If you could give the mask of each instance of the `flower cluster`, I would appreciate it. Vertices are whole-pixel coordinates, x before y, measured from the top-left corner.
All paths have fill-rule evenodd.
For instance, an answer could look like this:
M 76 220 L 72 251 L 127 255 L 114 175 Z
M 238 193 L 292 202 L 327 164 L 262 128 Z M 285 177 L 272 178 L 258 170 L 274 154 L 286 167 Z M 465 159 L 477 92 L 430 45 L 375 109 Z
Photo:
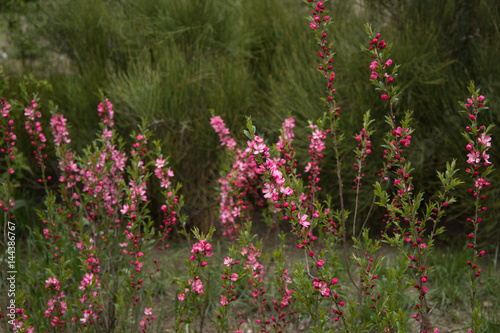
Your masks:
M 16 308 L 15 310 L 15 314 L 17 318 L 11 321 L 12 325 L 12 328 L 13 332 L 17 332 L 34 333 L 35 331 L 33 326 L 24 327 L 26 326 L 24 324 L 28 318 L 28 316 L 24 313 L 25 311 L 24 309 L 20 309 Z
M 230 160 L 231 166 L 229 172 L 218 179 L 219 185 L 219 200 L 220 204 L 219 211 L 219 216 L 223 231 L 223 235 L 233 239 L 237 237 L 238 233 L 238 221 L 245 221 L 251 218 L 252 205 L 248 199 L 254 198 L 257 205 L 263 205 L 263 200 L 259 198 L 258 191 L 260 181 L 256 169 L 256 164 L 251 162 L 251 150 L 248 148 L 242 151 L 241 149 L 235 149 L 236 143 L 230 136 L 229 132 L 220 116 L 211 118 L 211 123 L 215 131 L 219 134 L 221 145 L 226 147 L 230 156 Z
M 27 120 L 25 123 L 25 128 L 30 136 L 31 143 L 33 147 L 33 153 L 37 161 L 37 164 L 41 167 L 42 173 L 42 178 L 38 179 L 39 183 L 45 182 L 45 171 L 46 167 L 42 160 L 47 159 L 47 155 L 43 154 L 42 150 L 46 147 L 46 138 L 43 132 L 42 126 L 39 120 L 42 116 L 41 112 L 38 109 L 38 103 L 33 99 L 30 104 L 24 111 L 24 115 L 26 116 Z
M 381 37 L 380 33 L 375 34 L 367 24 L 366 29 L 369 39 L 369 47 L 364 49 L 370 56 L 373 59 L 369 67 L 371 71 L 370 79 L 373 85 L 374 85 L 382 92 L 380 96 L 381 100 L 390 100 L 391 104 L 397 101 L 397 88 L 392 86 L 395 76 L 397 76 L 397 70 L 398 66 L 393 66 L 393 61 L 389 57 L 388 51 L 391 46 L 386 43 Z M 392 65 L 392 71 L 390 69 Z
M 230 135 L 229 129 L 225 127 L 225 123 L 224 122 L 220 116 L 216 116 L 212 118 L 211 117 L 210 122 L 215 131 L 219 136 L 221 144 L 221 146 L 226 146 L 228 150 L 232 151 L 233 150 L 235 149 L 236 143 L 235 141 Z
M 61 332 L 66 322 L 61 318 L 67 313 L 67 304 L 65 300 L 65 296 L 63 292 L 60 292 L 60 285 L 59 281 L 55 278 L 50 278 L 45 281 L 47 283 L 45 286 L 46 289 L 52 291 L 53 295 L 51 299 L 48 300 L 47 305 L 48 307 L 45 311 L 45 318 L 51 318 L 51 326 L 58 328 Z
M 155 315 L 152 314 L 152 307 L 146 307 L 144 310 L 144 315 L 146 316 L 145 318 L 140 320 L 139 325 L 141 328 L 141 332 L 147 332 L 152 325 L 152 320 L 156 318 Z
M 321 169 L 319 165 L 322 161 L 323 157 L 322 151 L 326 148 L 324 141 L 326 138 L 327 131 L 324 131 L 314 124 L 310 124 L 309 126 L 313 132 L 307 137 L 310 141 L 309 150 L 309 154 L 311 155 L 310 162 L 308 162 L 305 168 L 305 172 L 309 173 L 308 178 L 309 184 L 307 185 L 308 193 L 306 193 L 309 200 L 306 205 L 308 210 L 312 215 L 316 197 L 315 196 L 317 192 L 321 190 L 321 187 L 317 186 L 320 180 L 319 176 L 321 171 Z
M 52 134 L 54 137 L 54 143 L 56 147 L 56 152 L 59 162 L 59 168 L 61 172 L 59 179 L 60 183 L 66 183 L 66 189 L 69 189 L 76 185 L 81 179 L 79 174 L 80 170 L 77 165 L 76 161 L 74 160 L 73 153 L 67 149 L 66 144 L 68 144 L 72 141 L 68 138 L 69 133 L 66 126 L 67 119 L 62 115 L 55 114 L 51 119 L 50 123 L 52 130 Z M 70 200 L 74 199 L 77 206 L 80 204 L 78 200 L 78 194 L 73 192 L 73 197 L 72 199 L 68 193 L 65 192 L 66 200 Z

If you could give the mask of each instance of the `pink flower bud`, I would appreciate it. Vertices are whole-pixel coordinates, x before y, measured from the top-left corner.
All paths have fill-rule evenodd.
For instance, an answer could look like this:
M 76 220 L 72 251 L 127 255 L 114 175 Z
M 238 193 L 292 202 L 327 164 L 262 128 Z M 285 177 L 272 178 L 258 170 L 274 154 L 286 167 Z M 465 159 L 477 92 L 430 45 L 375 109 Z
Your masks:
M 384 100 L 388 100 L 389 98 L 390 97 L 386 94 L 382 94 L 384 95 L 381 95 L 381 99 Z

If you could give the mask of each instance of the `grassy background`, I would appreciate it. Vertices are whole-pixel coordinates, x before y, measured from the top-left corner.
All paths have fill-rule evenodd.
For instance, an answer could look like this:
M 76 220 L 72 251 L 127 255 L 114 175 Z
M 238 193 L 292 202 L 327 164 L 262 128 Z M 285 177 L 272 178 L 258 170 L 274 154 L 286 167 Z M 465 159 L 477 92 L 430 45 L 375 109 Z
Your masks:
M 114 103 L 117 111 L 117 125 L 122 133 L 129 133 L 144 117 L 162 142 L 186 196 L 186 211 L 192 225 L 206 227 L 216 224 L 216 198 L 214 193 L 222 151 L 209 124 L 210 110 L 222 116 L 235 137 L 244 143 L 243 129 L 245 117 L 251 115 L 259 131 L 272 142 L 283 119 L 289 113 L 297 119 L 296 146 L 300 156 L 306 156 L 307 119 L 317 119 L 325 110 L 320 99 L 324 89 L 320 75 L 315 72 L 317 49 L 305 18 L 308 14 L 301 1 L 231 0 L 107 0 L 2 1 L 3 30 L 8 32 L 7 60 L 3 60 L 2 84 L 5 97 L 25 99 L 29 96 L 17 87 L 26 75 L 33 75 L 26 91 L 39 91 L 43 107 L 47 111 L 51 99 L 70 120 L 74 149 L 85 147 L 94 137 L 97 126 L 96 106 L 104 93 Z M 385 131 L 383 117 L 386 111 L 368 82 L 370 60 L 360 52 L 360 45 L 366 43 L 362 24 L 368 22 L 389 41 L 395 44 L 392 50 L 394 63 L 402 64 L 397 82 L 402 88 L 401 101 L 397 107 L 397 114 L 414 109 L 415 138 L 411 157 L 418 186 L 431 196 L 436 188 L 435 170 L 444 168 L 445 162 L 457 157 L 460 168 L 465 169 L 465 145 L 460 134 L 465 123 L 458 114 L 458 100 L 463 100 L 467 94 L 465 86 L 473 79 L 491 101 L 490 110 L 481 117 L 485 123 L 498 122 L 498 97 L 500 66 L 496 65 L 500 55 L 499 6 L 495 0 L 451 1 L 367 0 L 363 2 L 330 1 L 331 13 L 336 21 L 330 34 L 335 44 L 338 99 L 343 110 L 342 128 L 348 139 L 360 130 L 362 114 L 370 108 L 376 121 L 373 143 L 377 148 Z M 493 248 L 498 246 L 499 189 L 495 186 L 488 198 L 489 218 L 482 226 L 482 239 Z M 461 200 L 450 211 L 447 227 L 449 240 L 465 236 L 464 216 L 472 209 Z M 323 193 L 336 194 L 333 158 L 330 151 L 325 157 L 322 179 Z M 353 177 L 351 146 L 346 145 L 343 152 L 347 189 Z M 379 158 L 371 158 L 367 170 L 380 168 Z M 35 190 L 19 194 L 35 205 L 39 198 L 28 195 Z M 362 201 L 366 204 L 371 201 L 371 192 L 368 188 Z M 46 80 L 46 89 L 35 85 L 37 80 Z M 496 130 L 493 136 L 493 151 L 499 142 Z M 366 185 L 375 177 L 375 172 L 367 174 Z M 377 229 L 379 218 L 374 218 L 371 227 Z M 498 184 L 499 176 L 495 174 L 491 184 Z M 498 154 L 492 153 L 492 161 L 498 163 Z M 25 183 L 34 176 L 26 173 Z M 376 148 L 373 157 L 382 156 Z M 152 192 L 154 201 L 160 196 Z M 459 192 L 466 193 L 464 185 Z

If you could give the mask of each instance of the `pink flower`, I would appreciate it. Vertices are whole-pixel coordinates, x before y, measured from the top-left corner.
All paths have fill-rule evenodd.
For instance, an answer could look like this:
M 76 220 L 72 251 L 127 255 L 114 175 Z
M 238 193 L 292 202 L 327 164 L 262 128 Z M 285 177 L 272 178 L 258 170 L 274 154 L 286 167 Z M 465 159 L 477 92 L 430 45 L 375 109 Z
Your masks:
M 165 160 L 161 158 L 157 158 L 159 159 L 156 159 L 155 167 L 159 169 L 163 168 L 165 165 Z
M 181 293 L 182 294 L 180 294 L 177 296 L 179 300 L 180 301 L 184 301 L 186 297 L 186 295 Z
M 230 279 L 232 282 L 236 282 L 239 277 L 239 275 L 235 273 L 232 273 L 230 277 Z
M 144 309 L 144 313 L 147 317 L 148 316 L 152 315 L 152 307 L 147 307 Z
M 313 29 L 318 29 L 318 27 L 317 23 L 313 22 L 310 22 L 310 28 Z
M 204 294 L 202 281 L 200 279 L 196 279 L 193 281 L 189 280 L 188 283 L 192 286 L 192 290 L 200 295 Z
M 372 73 L 370 77 L 371 79 L 376 80 L 378 77 L 378 73 L 376 71 L 372 71 Z
M 473 150 L 471 150 L 471 152 L 467 155 L 468 157 L 467 163 L 472 164 L 481 162 L 480 161 L 480 153 Z
M 377 61 L 373 61 L 369 67 L 370 69 L 375 70 L 379 65 Z
M 486 135 L 485 133 L 482 133 L 480 138 L 478 138 L 478 142 L 481 144 L 487 146 L 485 147 L 490 147 L 491 145 L 491 137 Z
M 385 64 L 385 67 L 387 67 L 391 66 L 392 62 L 392 60 L 390 59 L 388 59 Z
M 316 264 L 318 267 L 322 267 L 324 265 L 324 261 L 323 260 L 319 260 Z
M 267 198 L 272 199 L 277 192 L 272 183 L 265 183 L 263 188 L 262 191 L 264 194 L 264 198 Z
M 489 165 L 492 163 L 489 160 L 490 156 L 488 155 L 486 151 L 483 151 L 482 156 L 485 161 L 484 163 L 485 165 Z
M 233 259 L 229 257 L 228 257 L 224 259 L 224 265 L 226 265 L 226 267 L 229 267 L 233 261 Z
M 381 97 L 382 100 L 388 100 L 389 98 L 390 97 L 386 94 L 382 94 Z
M 310 222 L 307 221 L 308 215 L 306 214 L 301 215 L 301 214 L 299 211 L 297 218 L 298 216 L 299 222 L 303 227 L 308 228 L 310 226 Z
M 228 301 L 226 297 L 222 296 L 221 295 L 220 304 L 221 306 L 225 306 L 228 305 Z
M 293 191 L 288 185 L 285 189 L 282 185 L 282 187 L 280 187 L 280 192 L 286 195 L 287 196 L 291 196 L 293 193 Z

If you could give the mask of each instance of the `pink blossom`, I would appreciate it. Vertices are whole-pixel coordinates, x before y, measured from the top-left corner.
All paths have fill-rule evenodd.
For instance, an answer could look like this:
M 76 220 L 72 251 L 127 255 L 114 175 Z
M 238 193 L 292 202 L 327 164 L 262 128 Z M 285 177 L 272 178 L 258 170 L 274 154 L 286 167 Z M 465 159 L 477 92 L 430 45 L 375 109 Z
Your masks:
M 55 146 L 59 147 L 62 142 L 66 143 L 70 143 L 71 141 L 68 137 L 69 134 L 66 128 L 66 125 L 67 119 L 64 118 L 63 115 L 59 115 L 55 114 L 51 119 L 50 124 L 53 131 L 52 133 L 54 137 L 54 142 Z
M 370 69 L 375 70 L 379 65 L 377 61 L 373 61 L 369 67 Z
M 299 212 L 297 216 L 297 217 L 299 220 L 299 222 L 303 227 L 308 228 L 310 226 L 310 222 L 307 221 L 308 215 L 306 214 L 302 214 Z
M 200 279 L 196 278 L 193 280 L 194 281 L 190 280 L 187 282 L 192 286 L 192 290 L 200 295 L 204 294 L 202 281 Z
M 293 191 L 288 185 L 285 189 L 282 185 L 282 187 L 280 187 L 280 192 L 286 195 L 287 196 L 291 196 L 293 193 Z
M 152 315 L 152 307 L 147 307 L 144 309 L 144 313 L 147 317 L 148 316 Z
M 179 300 L 180 301 L 184 301 L 186 297 L 186 295 L 182 293 L 177 296 Z
M 473 150 L 471 150 L 471 152 L 467 155 L 468 157 L 467 163 L 472 164 L 479 163 L 480 161 L 480 153 Z
M 289 143 L 291 143 L 294 137 L 294 134 L 293 129 L 295 126 L 295 122 L 294 118 L 286 118 L 282 124 L 284 139 L 289 141 Z
M 226 265 L 226 267 L 229 267 L 233 261 L 233 259 L 229 257 L 228 257 L 224 259 L 224 265 Z
M 488 152 L 484 151 L 483 150 L 482 156 L 485 162 L 484 161 L 484 165 L 486 165 L 486 166 L 491 164 L 490 160 L 489 162 L 490 155 L 486 153 Z
M 221 306 L 225 306 L 228 305 L 228 301 L 226 297 L 225 296 L 221 296 L 220 303 Z
M 317 261 L 316 265 L 319 267 L 321 267 L 326 263 L 322 260 L 318 260 L 320 261 Z
M 382 94 L 381 97 L 382 100 L 388 100 L 389 98 L 390 97 L 386 94 Z
M 486 135 L 485 133 L 482 133 L 480 138 L 478 138 L 478 142 L 481 144 L 487 146 L 485 147 L 490 147 L 491 145 L 491 137 Z

